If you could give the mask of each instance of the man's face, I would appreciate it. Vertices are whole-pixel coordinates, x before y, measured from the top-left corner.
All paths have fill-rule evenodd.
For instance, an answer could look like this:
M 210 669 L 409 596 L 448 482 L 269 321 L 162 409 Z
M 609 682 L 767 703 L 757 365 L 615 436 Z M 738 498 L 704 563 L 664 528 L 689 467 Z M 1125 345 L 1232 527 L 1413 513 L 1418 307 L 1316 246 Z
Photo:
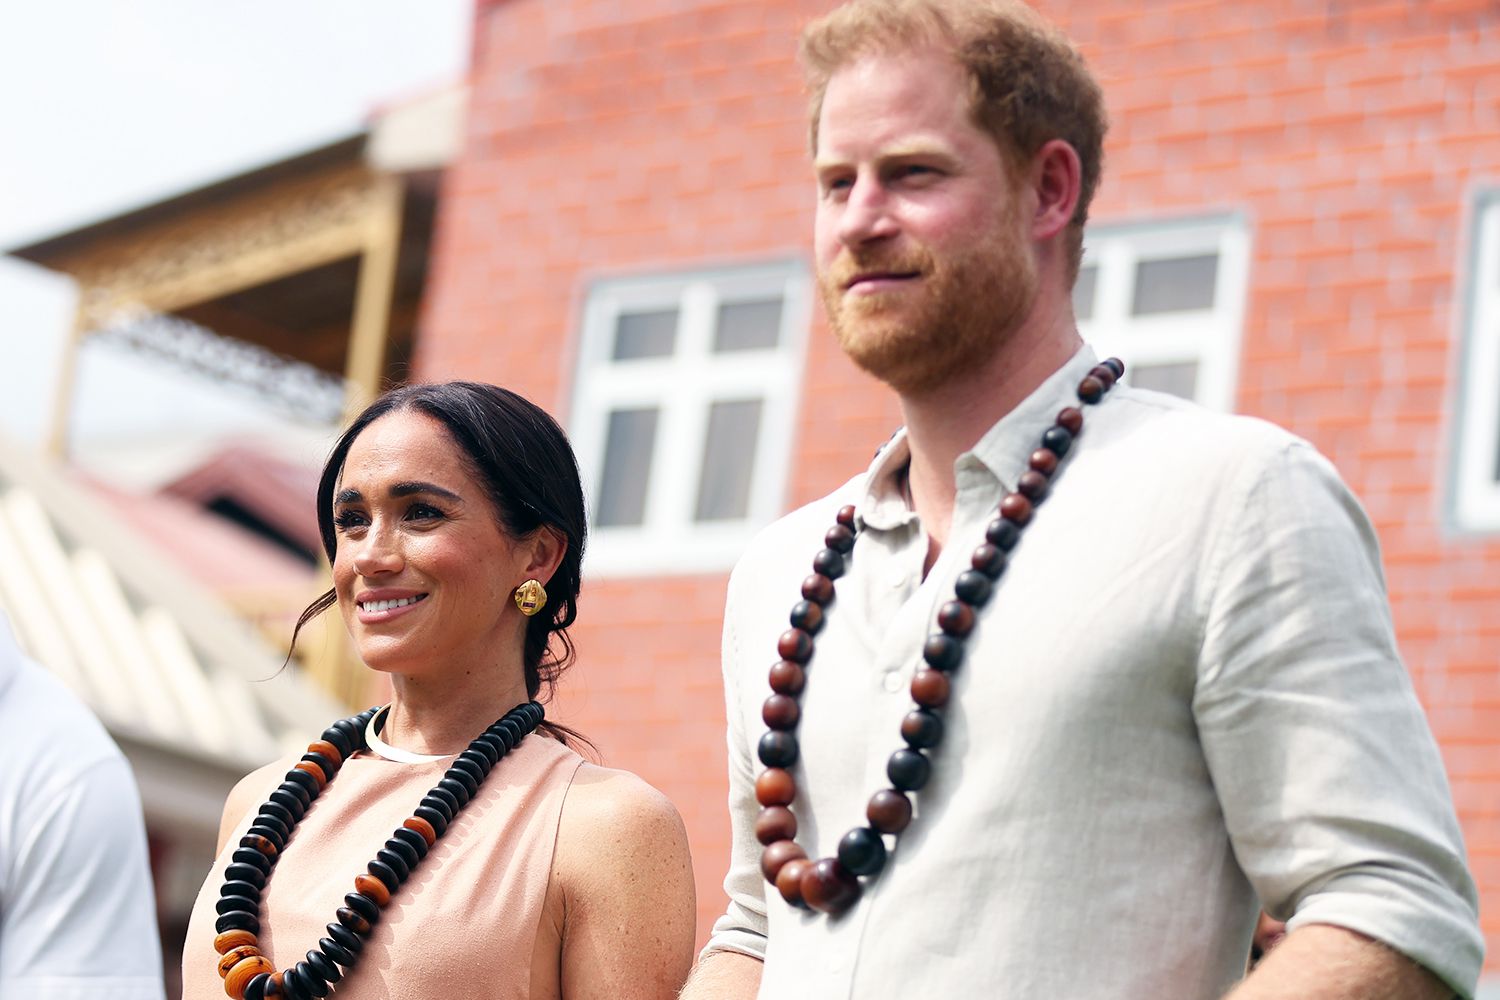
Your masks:
M 1037 280 L 1017 187 L 993 139 L 970 120 L 967 76 L 951 57 L 935 50 L 866 56 L 833 74 L 821 108 L 815 165 L 819 196 L 814 233 L 820 289 L 832 326 L 844 350 L 856 363 L 904 395 L 928 393 L 953 377 L 988 360 L 1028 314 L 1035 299 Z

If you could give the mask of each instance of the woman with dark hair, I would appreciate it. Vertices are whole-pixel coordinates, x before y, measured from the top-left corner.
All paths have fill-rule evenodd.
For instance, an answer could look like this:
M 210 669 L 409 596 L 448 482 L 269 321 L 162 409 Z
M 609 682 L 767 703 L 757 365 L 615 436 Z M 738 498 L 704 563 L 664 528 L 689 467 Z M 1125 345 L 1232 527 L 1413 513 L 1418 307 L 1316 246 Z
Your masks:
M 317 498 L 320 529 L 335 585 L 304 612 L 297 627 L 336 604 L 364 663 L 390 676 L 392 704 L 336 722 L 302 754 L 252 773 L 231 792 L 221 825 L 220 854 L 191 917 L 184 954 L 184 998 L 290 998 L 542 998 L 674 998 L 691 962 L 694 916 L 692 876 L 682 821 L 664 797 L 633 775 L 588 764 L 563 742 L 569 730 L 543 721 L 539 702 L 574 655 L 566 630 L 576 617 L 586 519 L 576 462 L 561 428 L 534 404 L 495 386 L 459 382 L 401 387 L 375 401 L 339 438 L 322 473 Z

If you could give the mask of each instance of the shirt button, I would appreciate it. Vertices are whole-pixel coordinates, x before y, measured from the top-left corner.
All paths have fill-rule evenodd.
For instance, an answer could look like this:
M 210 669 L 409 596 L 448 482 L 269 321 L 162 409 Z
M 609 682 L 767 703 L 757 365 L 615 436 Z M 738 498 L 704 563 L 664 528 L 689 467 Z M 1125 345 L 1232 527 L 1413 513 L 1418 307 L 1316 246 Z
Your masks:
M 900 691 L 904 685 L 901 673 L 898 669 L 892 669 L 886 671 L 883 676 L 883 686 L 887 692 L 896 693 Z

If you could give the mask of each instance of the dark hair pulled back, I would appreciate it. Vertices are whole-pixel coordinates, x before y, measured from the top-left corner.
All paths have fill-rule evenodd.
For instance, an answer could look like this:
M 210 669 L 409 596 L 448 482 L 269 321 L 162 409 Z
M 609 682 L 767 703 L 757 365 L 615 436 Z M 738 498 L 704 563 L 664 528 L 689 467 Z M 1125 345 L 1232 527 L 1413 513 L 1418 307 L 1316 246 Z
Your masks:
M 546 526 L 556 530 L 566 539 L 566 552 L 553 577 L 544 583 L 549 597 L 544 611 L 527 620 L 523 651 L 524 680 L 529 698 L 550 697 L 557 677 L 571 664 L 576 652 L 566 629 L 576 620 L 582 561 L 587 532 L 587 517 L 576 459 L 562 429 L 544 410 L 512 391 L 484 383 L 457 381 L 447 383 L 406 385 L 385 393 L 360 413 L 337 440 L 321 472 L 316 501 L 321 542 L 331 565 L 338 543 L 333 516 L 333 498 L 349 451 L 356 438 L 373 422 L 391 413 L 414 410 L 440 421 L 460 450 L 474 478 L 484 486 L 506 533 L 519 540 Z M 332 588 L 305 608 L 294 627 L 292 646 L 302 627 L 337 601 Z

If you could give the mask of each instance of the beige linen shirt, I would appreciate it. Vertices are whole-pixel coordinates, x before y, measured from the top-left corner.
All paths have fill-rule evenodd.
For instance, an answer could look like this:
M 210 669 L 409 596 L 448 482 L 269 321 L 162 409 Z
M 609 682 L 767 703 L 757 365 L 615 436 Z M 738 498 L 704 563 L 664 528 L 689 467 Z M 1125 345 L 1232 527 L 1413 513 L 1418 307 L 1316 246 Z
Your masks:
M 814 857 L 831 855 L 885 778 L 921 645 L 998 505 L 1095 356 L 1087 347 L 956 461 L 957 498 L 948 544 L 924 580 L 925 533 L 896 486 L 909 455 L 903 435 L 891 440 L 864 475 L 766 529 L 731 576 L 723 644 L 734 848 L 726 888 L 731 900 L 707 947 L 764 957 L 763 998 L 1012 998 L 1206 1000 L 1223 995 L 1242 974 L 1259 905 L 1296 925 L 1337 923 L 1391 944 L 1471 996 L 1482 960 L 1475 896 L 1439 755 L 1394 644 L 1375 537 L 1363 513 L 1329 464 L 1305 443 L 1261 421 L 1212 413 L 1169 397 L 1119 386 L 1094 408 L 968 641 L 929 785 L 915 796 L 916 817 L 858 906 L 837 921 L 791 909 L 762 880 L 753 830 L 760 713 L 778 635 L 839 505 L 858 505 L 862 529 L 809 667 L 800 734 L 798 841 Z

